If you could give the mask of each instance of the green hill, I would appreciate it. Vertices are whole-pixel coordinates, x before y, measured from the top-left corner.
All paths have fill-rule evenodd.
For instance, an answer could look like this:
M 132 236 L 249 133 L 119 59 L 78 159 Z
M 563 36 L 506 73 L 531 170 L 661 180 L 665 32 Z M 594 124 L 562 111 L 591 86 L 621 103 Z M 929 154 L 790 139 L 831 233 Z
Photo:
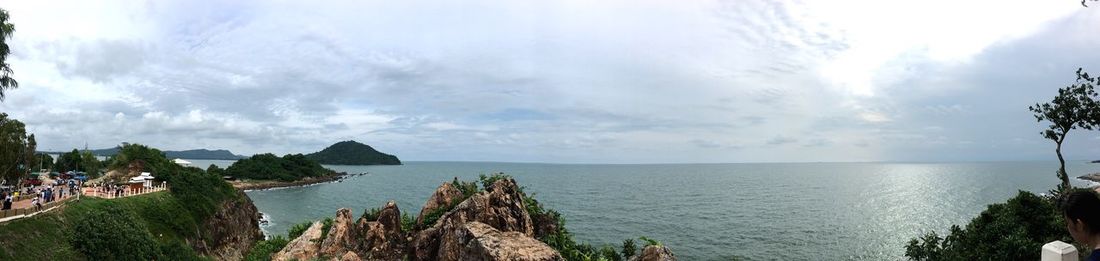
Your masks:
M 396 156 L 380 152 L 369 146 L 355 141 L 343 141 L 332 145 L 318 152 L 306 155 L 307 157 L 316 161 L 322 164 L 347 165 L 401 165 L 401 161 Z

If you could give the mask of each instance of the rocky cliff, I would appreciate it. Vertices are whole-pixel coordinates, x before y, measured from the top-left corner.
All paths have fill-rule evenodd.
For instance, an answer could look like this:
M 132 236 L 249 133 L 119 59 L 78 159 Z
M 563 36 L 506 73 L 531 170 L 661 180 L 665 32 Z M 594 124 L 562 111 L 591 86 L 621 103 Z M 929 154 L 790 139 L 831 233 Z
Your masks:
M 249 249 L 259 240 L 263 240 L 263 235 L 259 227 L 260 214 L 251 200 L 239 190 L 236 199 L 225 200 L 214 214 L 203 222 L 198 239 L 188 240 L 189 244 L 200 254 L 216 258 L 220 260 L 240 260 Z

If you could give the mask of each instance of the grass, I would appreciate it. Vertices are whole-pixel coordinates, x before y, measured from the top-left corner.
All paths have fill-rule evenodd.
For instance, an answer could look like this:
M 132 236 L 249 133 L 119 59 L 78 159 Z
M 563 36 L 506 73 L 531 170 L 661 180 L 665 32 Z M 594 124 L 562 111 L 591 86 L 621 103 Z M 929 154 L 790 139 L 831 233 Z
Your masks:
M 85 260 L 86 258 L 69 244 L 68 239 L 73 232 L 71 227 L 73 222 L 98 209 L 103 209 L 109 205 L 132 211 L 139 217 L 139 221 L 143 223 L 158 242 L 165 246 L 186 244 L 186 238 L 197 238 L 197 233 L 201 228 L 200 222 L 196 221 L 180 201 L 167 192 L 157 192 L 149 194 L 111 200 L 89 197 L 84 197 L 77 201 L 70 202 L 59 209 L 27 218 L 0 223 L 0 251 L 0 260 Z

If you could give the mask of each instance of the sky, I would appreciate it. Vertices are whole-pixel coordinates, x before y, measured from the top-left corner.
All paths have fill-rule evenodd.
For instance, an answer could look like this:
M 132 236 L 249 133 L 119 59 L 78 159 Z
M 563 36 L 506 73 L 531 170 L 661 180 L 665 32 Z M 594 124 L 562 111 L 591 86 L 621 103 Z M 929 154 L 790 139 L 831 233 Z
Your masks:
M 1073 83 L 1079 66 L 1100 75 L 1100 7 L 1083 8 L 1079 1 L 1008 0 L 1004 1 L 618 1 L 0 1 L 16 28 L 8 59 L 20 88 L 7 91 L 0 110 L 25 123 L 43 151 L 112 147 L 127 141 L 169 150 L 226 149 L 238 154 L 314 152 L 341 140 L 357 140 L 407 161 L 485 161 L 569 163 L 645 163 L 1054 160 L 1054 143 L 1038 134 L 1048 124 L 1035 121 L 1027 106 L 1051 100 L 1060 88 Z M 1073 130 L 1064 148 L 1069 159 L 1100 159 L 1100 131 Z

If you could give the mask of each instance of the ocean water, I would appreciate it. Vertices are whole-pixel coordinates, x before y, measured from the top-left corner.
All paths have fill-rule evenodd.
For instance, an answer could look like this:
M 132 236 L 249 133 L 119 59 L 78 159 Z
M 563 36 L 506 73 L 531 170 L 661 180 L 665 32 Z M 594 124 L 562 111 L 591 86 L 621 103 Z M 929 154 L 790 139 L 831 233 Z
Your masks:
M 735 258 L 753 260 L 818 258 L 828 260 L 903 260 L 904 246 L 909 239 L 930 231 L 944 232 L 951 224 L 964 224 L 992 203 L 1002 202 L 1022 190 L 1041 193 L 1055 186 L 1057 162 L 908 163 L 779 163 L 755 164 L 585 165 L 470 162 L 409 162 L 401 166 L 326 166 L 339 171 L 368 174 L 349 178 L 342 182 L 292 188 L 247 192 L 257 206 L 272 222 L 264 228 L 269 233 L 284 234 L 291 224 L 334 216 L 337 208 L 351 208 L 357 216 L 365 209 L 380 207 L 388 200 L 397 200 L 400 210 L 415 215 L 437 186 L 455 177 L 473 181 L 481 173 L 504 172 L 514 177 L 548 207 L 558 210 L 567 220 L 566 225 L 579 241 L 599 246 L 605 244 L 620 246 L 623 239 L 644 236 L 655 239 L 671 247 L 681 260 L 729 260 Z M 1100 165 L 1071 161 L 1067 166 L 1072 177 L 1100 170 Z M 196 165 L 205 166 L 211 163 L 227 166 L 231 161 L 196 161 Z M 1090 185 L 1083 181 L 1073 181 L 1079 186 Z

